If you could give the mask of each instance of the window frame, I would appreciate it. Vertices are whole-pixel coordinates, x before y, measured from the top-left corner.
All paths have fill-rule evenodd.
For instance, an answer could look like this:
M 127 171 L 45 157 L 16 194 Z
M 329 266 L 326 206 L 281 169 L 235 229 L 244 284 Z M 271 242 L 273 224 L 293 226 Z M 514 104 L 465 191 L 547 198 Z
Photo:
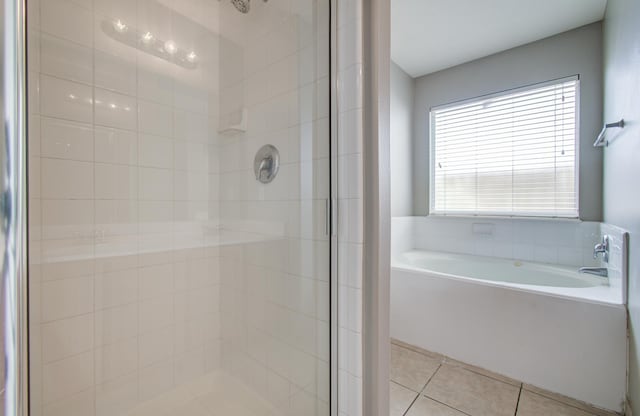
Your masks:
M 581 112 L 580 85 L 580 74 L 573 75 L 525 85 L 496 92 L 477 96 L 430 107 L 429 112 L 429 187 L 428 198 L 429 216 L 468 217 L 513 218 L 526 218 L 572 220 L 580 220 L 581 216 L 580 207 L 580 116 Z M 435 210 L 435 124 L 434 120 L 436 111 L 502 96 L 535 89 L 551 85 L 559 84 L 570 81 L 576 81 L 575 104 L 575 140 L 574 175 L 575 197 L 575 215 L 549 215 L 538 212 L 509 213 L 503 212 L 475 211 Z

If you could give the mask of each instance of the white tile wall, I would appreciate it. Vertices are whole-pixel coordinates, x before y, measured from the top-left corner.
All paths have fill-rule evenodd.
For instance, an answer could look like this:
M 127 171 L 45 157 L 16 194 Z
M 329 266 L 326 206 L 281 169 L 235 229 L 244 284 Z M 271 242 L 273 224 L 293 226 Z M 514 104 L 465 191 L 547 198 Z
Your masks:
M 187 0 L 200 23 L 155 1 L 50 0 L 29 2 L 30 97 L 29 178 L 30 203 L 31 413 L 35 415 L 121 415 L 138 403 L 220 367 L 221 338 L 219 241 L 208 232 L 218 225 L 218 194 L 209 192 L 208 177 L 219 164 L 216 153 L 205 151 L 210 146 L 217 146 L 218 90 L 218 35 L 212 30 L 219 18 L 217 7 L 198 6 L 199 1 Z M 198 51 L 199 69 L 189 71 L 114 41 L 102 32 L 101 23 L 118 18 L 133 26 L 143 23 L 160 35 L 173 36 L 176 41 Z
M 64 119 L 86 122 L 92 122 L 92 107 L 93 93 L 90 86 L 45 75 L 41 75 L 39 88 L 40 94 L 40 106 L 42 115 Z
M 601 238 L 600 223 L 564 220 L 523 219 L 459 218 L 431 217 L 401 217 L 392 219 L 392 252 L 397 254 L 410 248 L 477 255 L 573 266 L 595 266 L 599 264 L 593 257 L 593 247 Z
M 221 228 L 238 236 L 249 234 L 259 237 L 258 241 L 225 247 L 221 250 L 222 350 L 223 367 L 256 390 L 265 392 L 269 401 L 285 414 L 328 415 L 329 395 L 329 239 L 324 233 L 325 199 L 329 196 L 328 151 L 329 131 L 321 127 L 328 125 L 328 100 L 319 98 L 328 95 L 329 89 L 323 87 L 328 69 L 328 55 L 317 57 L 315 51 L 327 47 L 329 39 L 315 34 L 319 27 L 328 26 L 328 1 L 304 1 L 255 3 L 247 19 L 241 19 L 231 4 L 221 3 L 221 30 L 230 37 L 220 44 L 220 54 L 227 59 L 222 67 L 220 108 L 222 119 L 232 119 L 244 109 L 248 118 L 246 131 L 235 135 L 223 135 L 220 142 L 219 190 Z M 268 185 L 258 184 L 253 174 L 253 157 L 258 148 L 269 142 L 280 150 L 281 164 L 277 178 Z
M 324 234 L 325 198 L 329 197 L 329 0 L 252 2 L 252 13 L 241 16 L 226 2 L 212 4 L 191 0 L 174 5 L 180 14 L 153 0 L 121 1 L 49 0 L 30 3 L 30 114 L 33 128 L 30 133 L 32 408 L 33 415 L 117 415 L 206 371 L 222 367 L 290 414 L 329 414 L 329 240 Z M 362 79 L 361 1 L 339 2 L 340 69 L 339 206 L 340 361 L 339 365 L 340 415 L 362 414 Z M 200 69 L 190 72 L 114 41 L 103 32 L 102 24 L 116 18 L 198 50 Z M 252 176 L 254 151 L 269 142 L 281 149 L 281 173 L 271 185 L 259 185 Z M 245 110 L 248 130 L 235 136 L 218 134 L 218 120 L 229 120 Z
M 603 223 L 600 228 L 602 236 L 609 236 L 609 246 L 610 244 L 609 262 L 605 263 L 601 257 L 599 267 L 608 267 L 608 274 L 610 285 L 614 287 L 620 288 L 621 298 L 621 303 L 626 304 L 628 299 L 628 286 L 629 242 L 629 231 L 610 224 Z
M 40 125 L 41 133 L 41 147 L 40 152 L 43 157 L 58 159 L 64 159 L 84 161 L 92 161 L 94 152 L 93 133 L 92 125 L 72 122 L 64 120 L 49 118 L 42 118 Z

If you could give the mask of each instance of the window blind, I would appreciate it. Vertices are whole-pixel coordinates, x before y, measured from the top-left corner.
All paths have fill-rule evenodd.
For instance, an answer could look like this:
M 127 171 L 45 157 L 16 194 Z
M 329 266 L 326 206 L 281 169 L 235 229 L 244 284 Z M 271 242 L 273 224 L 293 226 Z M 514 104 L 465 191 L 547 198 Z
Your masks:
M 578 217 L 576 156 L 578 77 L 573 77 L 434 108 L 431 112 L 431 212 L 437 214 L 571 217 Z

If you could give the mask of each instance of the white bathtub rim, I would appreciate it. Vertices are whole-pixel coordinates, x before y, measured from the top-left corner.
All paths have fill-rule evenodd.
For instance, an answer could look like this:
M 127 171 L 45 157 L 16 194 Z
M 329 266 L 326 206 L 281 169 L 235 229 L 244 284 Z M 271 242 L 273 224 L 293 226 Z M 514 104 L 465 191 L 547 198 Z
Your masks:
M 435 277 L 467 282 L 487 286 L 529 293 L 533 293 L 544 296 L 549 296 L 577 302 L 585 302 L 599 305 L 624 307 L 622 292 L 617 296 L 611 294 L 610 286 L 600 286 L 581 288 L 566 288 L 550 286 L 529 285 L 495 281 L 468 277 L 434 271 L 410 265 L 397 258 L 392 259 L 391 269 L 406 271 L 421 274 L 426 274 Z M 604 298 L 601 294 L 587 292 L 598 292 L 606 291 L 609 296 Z M 567 292 L 581 290 L 581 297 Z M 425 250 L 412 250 L 409 252 L 421 251 L 428 252 Z M 495 258 L 496 260 L 505 261 L 509 260 Z

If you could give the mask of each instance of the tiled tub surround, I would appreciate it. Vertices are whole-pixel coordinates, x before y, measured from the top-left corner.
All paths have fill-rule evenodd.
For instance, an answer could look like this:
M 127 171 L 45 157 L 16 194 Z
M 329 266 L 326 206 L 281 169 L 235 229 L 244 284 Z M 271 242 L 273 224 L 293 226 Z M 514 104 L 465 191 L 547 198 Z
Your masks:
M 579 402 L 459 361 L 396 341 L 392 341 L 391 350 L 390 399 L 391 397 L 390 416 L 533 416 L 614 416 L 618 413 L 607 412 Z
M 399 340 L 450 356 L 607 409 L 620 411 L 625 393 L 626 353 L 626 314 L 623 278 L 624 250 L 620 247 L 626 237 L 624 231 L 613 227 L 597 224 L 593 234 L 593 241 L 600 241 L 602 231 L 612 236 L 611 276 L 607 292 L 618 291 L 615 301 L 587 296 L 588 287 L 582 295 L 581 288 L 567 289 L 532 285 L 518 286 L 492 281 L 490 274 L 483 280 L 454 275 L 446 271 L 432 271 L 426 263 L 422 268 L 403 264 L 400 253 L 412 250 L 412 240 L 402 238 L 402 227 L 409 232 L 411 219 L 394 220 L 393 241 L 395 257 L 392 267 L 391 286 L 391 335 Z M 495 259 L 490 261 L 512 263 L 507 260 Z M 470 232 L 474 223 L 466 223 Z
M 249 389 L 281 414 L 327 414 L 329 342 L 328 241 L 324 233 L 324 198 L 328 197 L 328 6 L 319 0 L 252 2 L 252 13 L 242 16 L 228 1 L 98 0 L 34 0 L 29 2 L 30 133 L 29 137 L 31 414 L 35 416 L 118 416 L 164 396 L 173 397 L 198 380 L 224 371 L 224 379 Z M 102 23 L 117 20 L 197 52 L 197 69 L 188 70 L 113 40 L 101 28 Z M 251 172 L 254 152 L 264 143 L 273 143 L 281 150 L 281 173 L 269 186 L 258 185 Z M 246 124 L 231 118 L 239 109 L 246 109 Z M 243 127 L 233 135 L 219 133 L 233 123 Z M 179 414 L 201 415 L 197 407 Z M 227 398 L 246 399 L 225 389 Z
M 475 255 L 571 266 L 597 266 L 598 262 L 593 259 L 593 247 L 601 238 L 600 223 L 587 221 L 569 220 L 489 218 L 431 216 L 397 217 L 392 219 L 393 243 L 391 247 L 401 251 L 408 246 L 415 249 Z
M 417 251 L 459 254 L 482 258 L 513 260 L 518 262 L 557 266 L 561 269 L 576 270 L 583 266 L 608 267 L 607 289 L 599 288 L 571 292 L 571 288 L 554 287 L 545 284 L 548 289 L 540 287 L 536 290 L 570 298 L 577 297 L 607 303 L 626 304 L 627 294 L 627 262 L 628 232 L 618 227 L 602 223 L 559 220 L 482 218 L 412 217 L 397 217 L 392 219 L 392 261 L 411 267 L 402 253 Z M 605 235 L 610 239 L 609 264 L 605 263 L 603 255 L 594 256 L 594 246 L 602 241 Z M 486 276 L 486 281 L 492 281 L 492 276 Z

